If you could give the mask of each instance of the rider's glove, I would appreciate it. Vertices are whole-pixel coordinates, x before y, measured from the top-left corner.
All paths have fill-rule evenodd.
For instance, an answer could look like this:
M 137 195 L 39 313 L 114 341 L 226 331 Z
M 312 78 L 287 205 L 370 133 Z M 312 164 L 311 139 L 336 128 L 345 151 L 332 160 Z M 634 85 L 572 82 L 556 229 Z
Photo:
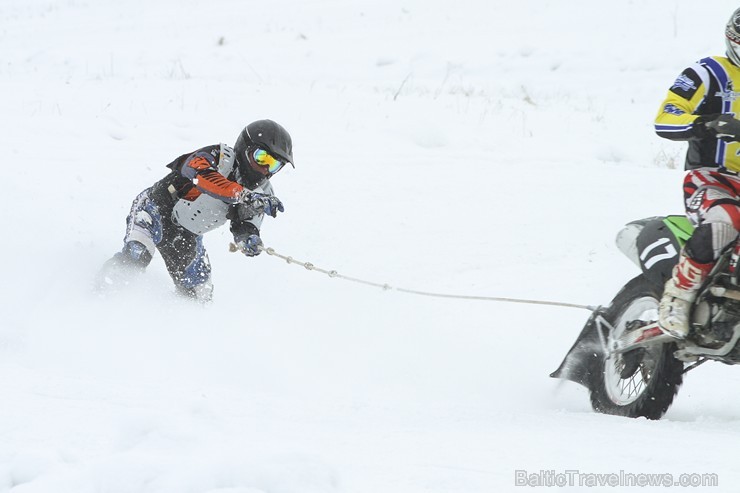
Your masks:
M 260 205 L 261 208 L 264 213 L 275 218 L 278 212 L 284 212 L 284 207 L 282 203 L 276 196 L 258 193 L 254 193 L 251 200 L 256 204 Z
M 249 209 L 251 209 L 252 215 L 256 215 L 260 213 L 264 213 L 276 218 L 277 212 L 284 212 L 284 207 L 281 201 L 276 196 L 245 190 L 240 196 L 238 200 L 242 203 Z
M 254 192 L 246 188 L 244 188 L 238 195 L 236 201 L 237 199 L 237 203 L 242 203 L 244 204 L 249 203 Z
M 234 237 L 235 244 L 240 251 L 249 257 L 253 257 L 259 255 L 263 248 L 263 243 L 259 235 L 255 234 L 245 234 Z
M 730 142 L 740 141 L 740 120 L 735 119 L 732 115 L 726 114 L 721 114 L 715 118 L 704 122 L 704 126 L 710 134 L 723 141 Z

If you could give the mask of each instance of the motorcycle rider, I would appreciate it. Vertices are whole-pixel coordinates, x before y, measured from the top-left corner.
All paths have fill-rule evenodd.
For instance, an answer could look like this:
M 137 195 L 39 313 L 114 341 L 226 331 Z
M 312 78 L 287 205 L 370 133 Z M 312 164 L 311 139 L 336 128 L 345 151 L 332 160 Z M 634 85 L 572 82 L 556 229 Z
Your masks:
M 145 269 L 151 261 L 157 248 L 179 293 L 202 302 L 211 301 L 213 289 L 210 262 L 202 241 L 203 234 L 229 221 L 235 244 L 244 254 L 251 257 L 260 254 L 263 244 L 259 233 L 264 214 L 274 217 L 284 210 L 283 204 L 274 194 L 270 179 L 287 163 L 293 164 L 292 138 L 282 126 L 272 120 L 258 120 L 247 125 L 240 133 L 233 148 L 223 144 L 210 145 L 180 156 L 167 165 L 171 173 L 136 196 L 126 221 L 127 225 L 123 249 L 106 262 L 97 278 L 97 287 L 102 291 L 128 283 L 132 275 Z
M 671 86 L 655 120 L 655 130 L 659 136 L 673 140 L 688 141 L 689 146 L 685 162 L 686 174 L 683 185 L 685 204 L 687 216 L 697 229 L 685 245 L 671 279 L 666 282 L 663 296 L 659 306 L 659 324 L 662 329 L 677 338 L 684 338 L 688 334 L 690 309 L 702 284 L 720 255 L 736 239 L 740 228 L 740 121 L 733 117 L 740 112 L 740 92 L 733 91 L 736 85 L 740 88 L 740 7 L 732 15 L 725 29 L 726 56 L 713 56 L 702 59 L 684 70 Z

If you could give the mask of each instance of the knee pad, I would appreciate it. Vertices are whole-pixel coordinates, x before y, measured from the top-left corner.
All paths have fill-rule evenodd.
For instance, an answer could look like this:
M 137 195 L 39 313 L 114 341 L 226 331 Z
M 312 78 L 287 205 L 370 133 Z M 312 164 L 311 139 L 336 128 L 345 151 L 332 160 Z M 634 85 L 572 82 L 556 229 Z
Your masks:
M 127 226 L 126 234 L 124 240 L 126 243 L 133 242 L 137 242 L 144 245 L 152 255 L 157 245 L 162 241 L 163 235 L 163 219 L 155 202 L 150 199 L 149 194 L 149 190 L 145 190 L 137 196 L 132 205 L 131 210 L 126 220 Z
M 195 256 L 187 266 L 182 271 L 177 280 L 179 285 L 185 288 L 190 289 L 194 288 L 202 284 L 209 284 L 211 281 L 211 267 L 209 259 L 202 242 L 202 237 L 198 237 L 196 240 Z
M 201 237 L 198 237 L 196 244 L 196 256 L 186 268 L 177 280 L 178 290 L 181 294 L 198 301 L 202 303 L 209 303 L 212 299 L 214 288 L 211 279 L 211 268 L 208 256 L 203 246 Z
M 738 232 L 733 225 L 726 223 L 704 223 L 697 227 L 690 239 L 687 242 L 685 246 L 685 253 L 691 258 L 701 263 L 710 263 L 715 261 L 721 254 L 738 236 Z

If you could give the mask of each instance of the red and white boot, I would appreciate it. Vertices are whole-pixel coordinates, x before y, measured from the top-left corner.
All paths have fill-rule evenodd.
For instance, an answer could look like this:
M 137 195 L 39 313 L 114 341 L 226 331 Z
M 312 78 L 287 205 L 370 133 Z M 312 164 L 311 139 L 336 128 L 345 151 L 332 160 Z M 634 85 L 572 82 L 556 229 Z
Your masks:
M 662 329 L 674 337 L 682 339 L 688 335 L 691 306 L 697 297 L 699 289 L 713 267 L 714 263 L 702 264 L 682 254 L 678 263 L 674 268 L 672 278 L 666 282 L 664 292 L 659 305 L 659 324 Z

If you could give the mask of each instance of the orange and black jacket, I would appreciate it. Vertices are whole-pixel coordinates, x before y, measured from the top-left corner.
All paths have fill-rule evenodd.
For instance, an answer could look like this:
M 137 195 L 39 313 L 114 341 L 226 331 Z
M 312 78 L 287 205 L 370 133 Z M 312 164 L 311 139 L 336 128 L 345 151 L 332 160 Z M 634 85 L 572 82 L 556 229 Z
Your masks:
M 192 153 L 183 155 L 177 158 L 171 163 L 167 165 L 175 174 L 171 183 L 174 187 L 178 197 L 188 200 L 193 200 L 203 193 L 228 203 L 236 203 L 239 196 L 245 189 L 242 185 L 235 181 L 234 172 L 225 178 L 218 170 L 221 146 L 216 144 L 199 149 Z
M 228 204 L 237 204 L 240 194 L 247 188 L 236 181 L 236 164 L 226 177 L 218 171 L 221 157 L 221 145 L 211 145 L 180 156 L 166 166 L 173 171 L 152 187 L 152 196 L 165 217 L 169 218 L 176 202 L 181 199 L 192 201 L 202 194 L 207 194 Z M 240 217 L 239 208 L 235 206 L 230 208 L 227 217 L 231 222 L 231 230 L 235 235 L 244 233 L 259 234 L 257 227 L 251 222 L 249 217 Z

